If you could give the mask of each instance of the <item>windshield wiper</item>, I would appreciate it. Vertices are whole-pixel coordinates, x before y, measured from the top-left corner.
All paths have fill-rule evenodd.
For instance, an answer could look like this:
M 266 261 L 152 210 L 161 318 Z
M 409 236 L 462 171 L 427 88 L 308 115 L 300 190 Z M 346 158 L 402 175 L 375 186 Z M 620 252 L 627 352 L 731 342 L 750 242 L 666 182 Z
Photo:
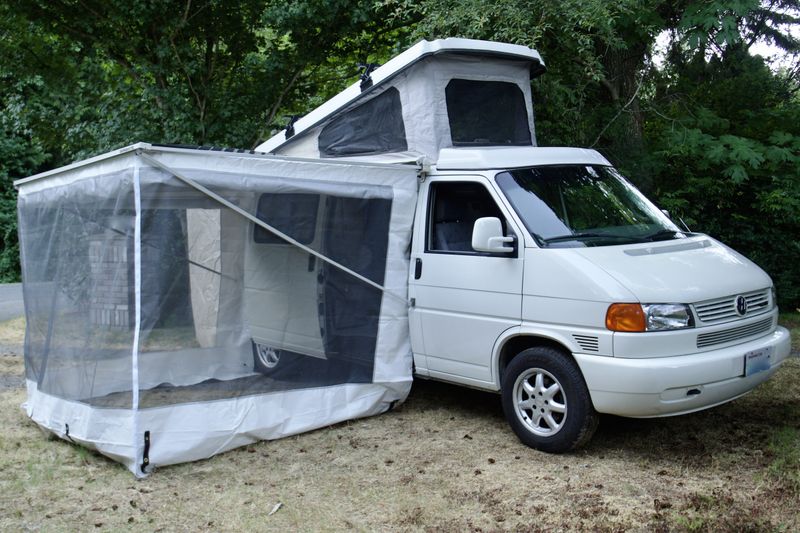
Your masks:
M 662 237 L 672 237 L 674 238 L 676 234 L 684 235 L 684 232 L 677 230 L 671 230 L 663 229 L 652 233 L 638 238 L 644 241 L 650 241 L 661 240 Z M 662 239 L 667 240 L 669 239 Z
M 609 234 L 605 233 L 585 232 L 579 232 L 577 233 L 564 235 L 547 238 L 541 238 L 542 241 L 547 244 L 557 242 L 561 242 L 573 240 L 579 240 L 591 238 L 609 238 L 616 239 L 635 240 L 636 238 L 630 236 Z

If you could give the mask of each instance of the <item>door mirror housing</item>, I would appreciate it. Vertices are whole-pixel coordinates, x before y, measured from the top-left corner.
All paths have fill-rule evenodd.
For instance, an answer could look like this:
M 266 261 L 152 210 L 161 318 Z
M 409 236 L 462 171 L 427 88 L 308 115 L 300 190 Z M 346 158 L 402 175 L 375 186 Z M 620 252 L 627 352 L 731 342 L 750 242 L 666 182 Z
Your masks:
M 480 252 L 499 253 L 510 253 L 514 252 L 514 237 L 508 237 L 504 236 L 500 219 L 496 217 L 484 217 L 476 220 L 473 227 L 472 240 L 472 248 L 476 251 Z

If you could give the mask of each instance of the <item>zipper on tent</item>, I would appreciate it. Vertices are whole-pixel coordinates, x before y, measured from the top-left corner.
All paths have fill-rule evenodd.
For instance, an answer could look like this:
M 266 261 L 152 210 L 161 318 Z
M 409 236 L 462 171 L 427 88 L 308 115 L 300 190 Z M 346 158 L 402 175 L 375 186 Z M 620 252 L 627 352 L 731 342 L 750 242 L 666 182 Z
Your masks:
M 299 242 L 236 205 L 202 185 L 145 153 L 139 152 L 140 156 L 154 166 L 163 170 L 244 217 L 255 224 L 274 234 L 291 244 L 367 284 L 409 305 L 409 300 L 405 297 L 398 294 L 335 261 L 305 245 Z

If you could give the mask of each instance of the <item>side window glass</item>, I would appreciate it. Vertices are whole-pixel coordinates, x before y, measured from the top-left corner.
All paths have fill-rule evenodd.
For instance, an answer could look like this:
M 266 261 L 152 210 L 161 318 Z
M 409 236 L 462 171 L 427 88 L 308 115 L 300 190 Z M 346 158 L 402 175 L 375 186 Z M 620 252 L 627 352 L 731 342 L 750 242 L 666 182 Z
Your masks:
M 319 194 L 291 193 L 264 193 L 259 198 L 256 217 L 304 245 L 310 244 L 314 240 L 319 202 Z M 287 244 L 284 240 L 267 230 L 259 226 L 255 226 L 253 236 L 254 242 L 262 244 Z
M 505 219 L 489 192 L 483 185 L 473 182 L 440 182 L 431 185 L 429 206 L 426 251 L 465 253 L 477 254 L 471 246 L 473 227 L 476 220 L 483 217 L 496 217 L 500 219 L 505 233 L 507 229 Z

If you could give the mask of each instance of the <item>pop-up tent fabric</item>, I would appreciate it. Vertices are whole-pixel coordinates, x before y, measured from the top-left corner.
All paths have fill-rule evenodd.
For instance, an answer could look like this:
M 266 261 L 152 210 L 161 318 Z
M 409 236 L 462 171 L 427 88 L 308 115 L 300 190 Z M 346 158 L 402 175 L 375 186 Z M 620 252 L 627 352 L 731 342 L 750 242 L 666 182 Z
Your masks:
M 290 131 L 280 132 L 259 146 L 258 150 L 297 157 L 348 158 L 393 154 L 404 155 L 412 160 L 423 156 L 435 164 L 442 148 L 462 146 L 536 146 L 530 78 L 544 73 L 544 63 L 537 52 L 525 46 L 458 38 L 435 40 L 421 41 L 370 73 L 369 83 L 357 82 L 294 123 Z
M 416 195 L 417 169 L 413 166 L 294 160 L 269 156 L 138 145 L 19 182 L 19 228 L 27 325 L 25 348 L 28 416 L 45 429 L 120 461 L 137 476 L 146 476 L 154 467 L 200 459 L 262 439 L 275 439 L 350 419 L 380 413 L 406 398 L 412 379 L 407 314 L 408 251 Z

